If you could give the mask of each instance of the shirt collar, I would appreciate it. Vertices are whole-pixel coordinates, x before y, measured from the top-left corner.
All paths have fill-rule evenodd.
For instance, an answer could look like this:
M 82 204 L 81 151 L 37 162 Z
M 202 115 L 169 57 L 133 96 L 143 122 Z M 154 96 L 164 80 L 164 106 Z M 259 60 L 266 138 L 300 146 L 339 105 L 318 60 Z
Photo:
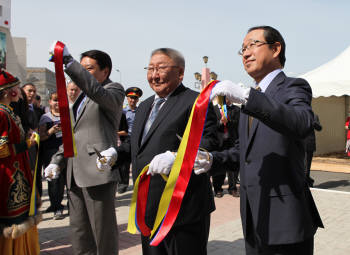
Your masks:
M 283 71 L 281 69 L 277 69 L 271 72 L 267 75 L 257 84 L 255 85 L 260 87 L 262 92 L 265 92 L 272 80 L 281 72 Z
M 126 111 L 129 111 L 134 112 L 138 109 L 137 108 L 136 106 L 135 110 L 133 110 L 128 106 L 126 106 Z

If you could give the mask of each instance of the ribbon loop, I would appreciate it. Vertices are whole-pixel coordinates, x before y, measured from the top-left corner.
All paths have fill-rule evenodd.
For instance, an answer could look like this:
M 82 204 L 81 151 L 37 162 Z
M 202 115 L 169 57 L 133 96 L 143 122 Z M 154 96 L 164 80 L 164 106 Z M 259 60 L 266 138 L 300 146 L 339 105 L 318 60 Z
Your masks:
M 57 42 L 54 49 L 54 55 L 53 60 L 55 64 L 56 82 L 58 100 L 62 132 L 62 136 L 64 152 L 64 157 L 74 157 L 76 154 L 76 150 L 73 130 L 73 126 L 70 113 L 68 100 L 66 92 L 66 86 L 64 74 L 63 69 L 63 51 L 65 46 L 62 42 L 58 41 Z
M 150 246 L 157 246 L 165 237 L 173 226 L 179 212 L 191 175 L 193 167 L 200 143 L 205 122 L 212 89 L 218 81 L 216 80 L 209 83 L 200 94 L 193 105 L 190 117 L 188 121 L 173 165 L 161 198 L 153 228 L 151 231 L 145 224 L 145 213 L 147 201 L 150 175 L 146 175 L 148 167 L 148 165 L 142 170 L 134 185 L 134 191 L 130 208 L 129 216 L 128 229 L 129 233 L 135 233 L 138 228 L 144 236 L 150 236 L 151 240 Z

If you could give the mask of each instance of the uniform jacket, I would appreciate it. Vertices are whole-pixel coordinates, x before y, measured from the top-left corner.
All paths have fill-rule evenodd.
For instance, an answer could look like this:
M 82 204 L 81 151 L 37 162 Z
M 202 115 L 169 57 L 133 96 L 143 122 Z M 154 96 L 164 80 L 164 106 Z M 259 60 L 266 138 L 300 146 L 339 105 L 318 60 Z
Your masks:
M 125 96 L 123 86 L 108 79 L 102 85 L 86 70 L 77 62 L 75 61 L 64 71 L 69 75 L 72 80 L 83 92 L 76 101 L 73 106 L 73 112 L 76 112 L 85 94 L 87 97 L 81 107 L 78 115 L 76 115 L 74 127 L 74 136 L 78 155 L 67 160 L 63 156 L 63 147 L 61 146 L 59 150 L 53 157 L 51 163 L 59 164 L 62 170 L 67 164 L 67 183 L 69 189 L 73 174 L 76 185 L 80 187 L 86 187 L 95 186 L 108 183 L 117 180 L 117 175 L 115 171 L 98 171 L 96 164 L 97 155 L 95 155 L 94 147 L 99 151 L 105 150 L 112 146 L 116 147 L 117 133 L 122 111 L 122 105 Z
M 246 230 L 248 205 L 250 208 L 254 225 L 260 242 L 269 245 L 295 243 L 300 242 L 313 236 L 317 228 L 323 226 L 312 196 L 305 180 L 305 167 L 304 162 L 305 152 L 304 139 L 313 129 L 313 113 L 311 107 L 312 92 L 308 83 L 304 79 L 288 78 L 282 71 L 273 79 L 264 94 L 252 88 L 247 103 L 242 109 L 239 126 L 239 139 L 234 147 L 224 152 L 213 152 L 214 159 L 213 166 L 240 161 L 241 187 L 241 213 L 244 235 L 248 236 Z M 255 117 L 248 133 L 248 115 Z

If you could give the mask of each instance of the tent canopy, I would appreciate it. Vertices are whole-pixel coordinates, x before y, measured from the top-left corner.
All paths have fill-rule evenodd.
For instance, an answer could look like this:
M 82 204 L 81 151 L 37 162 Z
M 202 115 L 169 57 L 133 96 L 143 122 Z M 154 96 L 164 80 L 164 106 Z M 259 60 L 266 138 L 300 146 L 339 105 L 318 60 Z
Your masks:
M 313 93 L 313 97 L 322 97 L 350 95 L 350 45 L 348 48 L 335 58 L 327 63 L 322 65 L 315 69 L 300 76 L 308 81 L 312 89 Z

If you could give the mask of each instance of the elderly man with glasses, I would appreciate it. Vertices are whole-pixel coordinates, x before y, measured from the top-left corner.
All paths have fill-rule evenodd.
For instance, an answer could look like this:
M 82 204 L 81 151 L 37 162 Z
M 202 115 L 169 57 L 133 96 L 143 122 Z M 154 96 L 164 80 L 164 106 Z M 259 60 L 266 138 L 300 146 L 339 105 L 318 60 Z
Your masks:
M 151 163 L 147 174 L 151 174 L 144 223 L 152 230 L 155 220 L 158 207 L 166 182 L 161 175 L 169 175 L 171 169 L 164 163 L 175 160 L 172 152 L 177 151 L 180 143 L 178 136 L 183 136 L 187 122 L 190 116 L 191 110 L 198 93 L 186 87 L 182 84 L 185 68 L 185 61 L 181 53 L 173 49 L 167 48 L 160 48 L 152 52 L 149 64 L 146 68 L 148 82 L 155 94 L 143 101 L 139 106 L 136 115 L 131 137 L 131 151 L 133 176 L 137 176 L 146 165 Z M 169 233 L 158 246 L 150 246 L 150 237 L 141 235 L 143 254 L 159 255 L 174 254 L 208 254 L 206 249 L 208 240 L 210 220 L 210 213 L 215 210 L 213 196 L 208 174 L 197 175 L 192 172 L 177 218 Z M 216 116 L 212 105 L 210 104 L 200 146 L 208 150 L 216 149 L 217 142 L 216 135 Z

